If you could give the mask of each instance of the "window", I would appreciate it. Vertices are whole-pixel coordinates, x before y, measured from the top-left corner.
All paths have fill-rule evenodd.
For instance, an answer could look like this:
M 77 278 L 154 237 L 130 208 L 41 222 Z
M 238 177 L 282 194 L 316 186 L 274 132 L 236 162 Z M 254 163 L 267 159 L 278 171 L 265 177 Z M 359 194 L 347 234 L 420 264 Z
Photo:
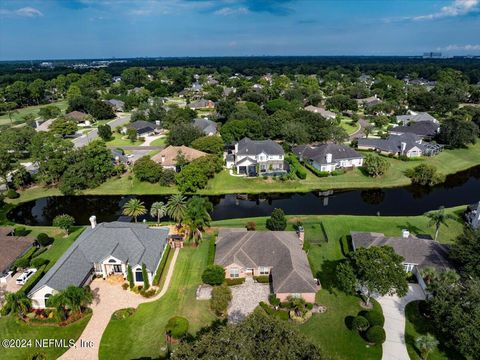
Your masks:
M 260 275 L 269 275 L 269 268 L 267 267 L 260 267 L 259 269 Z
M 115 263 L 118 262 L 114 259 L 111 259 L 107 262 L 111 263 Z
M 52 295 L 53 294 L 48 293 L 44 295 L 44 302 L 46 307 L 48 306 L 47 304 L 48 300 Z
M 301 298 L 301 294 L 299 293 L 293 293 L 290 295 L 294 298 Z
M 135 272 L 135 281 L 138 282 L 142 282 L 143 280 L 143 274 L 141 269 L 137 269 Z
M 233 278 L 238 278 L 239 276 L 239 269 L 237 268 L 234 268 L 230 269 L 230 277 Z
M 95 272 L 100 273 L 102 272 L 102 268 L 101 264 L 97 263 L 96 264 L 95 262 L 94 267 Z
M 414 264 L 410 264 L 406 263 L 404 265 L 404 270 L 407 272 L 411 272 L 413 270 L 414 266 Z

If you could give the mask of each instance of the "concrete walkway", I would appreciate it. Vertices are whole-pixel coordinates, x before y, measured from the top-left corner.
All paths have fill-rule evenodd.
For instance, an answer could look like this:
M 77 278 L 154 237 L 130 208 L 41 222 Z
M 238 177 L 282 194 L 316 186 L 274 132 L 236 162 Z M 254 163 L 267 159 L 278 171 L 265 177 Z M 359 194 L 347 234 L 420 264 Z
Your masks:
M 117 310 L 129 307 L 135 308 L 144 303 L 158 300 L 167 292 L 173 273 L 175 265 L 180 249 L 176 248 L 167 273 L 164 285 L 162 289 L 158 294 L 151 298 L 145 298 L 138 294 L 123 290 L 120 284 L 112 284 L 102 279 L 95 279 L 90 285 L 95 297 L 91 306 L 92 312 L 92 316 L 90 320 L 75 345 L 62 355 L 59 359 L 64 360 L 97 360 L 101 338 L 110 320 L 112 314 Z M 93 342 L 93 347 L 81 347 L 81 341 L 85 342 Z
M 404 297 L 400 298 L 397 296 L 385 296 L 377 299 L 382 307 L 385 318 L 385 324 L 384 328 L 386 333 L 386 340 L 383 346 L 383 351 L 382 360 L 410 360 L 405 343 L 405 326 L 406 322 L 405 315 L 405 306 L 412 301 L 421 300 L 425 300 L 425 295 L 419 284 L 410 284 L 408 294 Z

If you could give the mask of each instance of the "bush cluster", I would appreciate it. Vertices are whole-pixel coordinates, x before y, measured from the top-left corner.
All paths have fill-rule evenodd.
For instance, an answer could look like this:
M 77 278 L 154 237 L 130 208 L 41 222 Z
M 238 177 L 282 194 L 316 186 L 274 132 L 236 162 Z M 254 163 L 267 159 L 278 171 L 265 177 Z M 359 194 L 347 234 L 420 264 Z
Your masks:
M 228 286 L 233 286 L 243 284 L 245 282 L 245 278 L 229 278 L 225 279 L 225 281 Z
M 292 155 L 287 157 L 287 160 L 290 166 L 290 171 L 294 173 L 300 179 L 306 179 L 307 175 L 307 173 L 305 169 L 294 155 Z
M 44 233 L 41 233 L 37 235 L 37 240 L 38 244 L 44 247 L 45 247 L 52 244 L 54 240 L 53 238 Z
M 386 336 L 384 329 L 380 326 L 378 325 L 374 325 L 367 330 L 366 335 L 367 340 L 372 343 L 377 344 L 383 344 L 385 340 Z
M 372 311 L 361 311 L 359 315 L 364 317 L 365 318 L 366 318 L 370 325 L 371 326 L 379 326 L 383 327 L 385 320 L 384 316 L 381 312 L 374 310 L 370 310 Z
M 223 267 L 218 265 L 209 265 L 204 271 L 202 275 L 202 281 L 207 284 L 212 285 L 220 285 L 224 282 L 225 278 L 225 272 Z
M 270 276 L 268 275 L 260 275 L 258 276 L 254 276 L 254 280 L 258 282 L 259 283 L 269 283 L 270 281 Z
M 212 292 L 212 297 L 210 301 L 210 306 L 212 310 L 216 315 L 221 316 L 225 316 L 229 304 L 232 298 L 231 290 L 228 286 L 224 285 L 213 287 Z

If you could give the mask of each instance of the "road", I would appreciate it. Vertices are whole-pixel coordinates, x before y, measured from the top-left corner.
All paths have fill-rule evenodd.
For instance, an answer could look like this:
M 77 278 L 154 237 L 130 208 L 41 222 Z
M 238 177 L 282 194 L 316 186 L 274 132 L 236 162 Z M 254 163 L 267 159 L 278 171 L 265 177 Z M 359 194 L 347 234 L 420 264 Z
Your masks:
M 362 118 L 360 118 L 359 121 L 360 128 L 357 131 L 350 135 L 350 140 L 352 140 L 356 139 L 363 138 L 365 134 L 364 131 L 366 127 L 371 126 L 369 122 Z
M 79 148 L 84 146 L 98 137 L 98 130 L 99 129 L 95 128 L 88 133 L 77 138 L 76 138 L 72 141 L 74 145 L 75 148 Z M 112 132 L 116 127 L 124 125 L 130 122 L 130 115 L 125 115 L 117 118 L 107 123 L 112 128 Z

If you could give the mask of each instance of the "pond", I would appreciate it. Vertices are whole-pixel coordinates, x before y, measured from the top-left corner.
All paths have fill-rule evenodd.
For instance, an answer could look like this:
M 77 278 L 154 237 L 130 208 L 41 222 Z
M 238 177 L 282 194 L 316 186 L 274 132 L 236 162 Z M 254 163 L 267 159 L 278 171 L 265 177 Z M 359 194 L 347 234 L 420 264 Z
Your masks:
M 298 193 L 276 193 L 253 195 L 225 195 L 208 197 L 215 206 L 211 217 L 216 220 L 270 215 L 273 208 L 282 208 L 286 214 L 299 215 L 322 214 L 379 215 L 388 216 L 419 215 L 442 206 L 449 207 L 474 203 L 480 200 L 480 165 L 465 171 L 447 177 L 445 182 L 433 187 L 410 186 L 397 188 Z M 143 201 L 148 210 L 154 201 L 168 201 L 168 196 L 148 195 L 150 196 L 79 196 L 47 197 L 24 203 L 10 211 L 7 216 L 12 221 L 28 225 L 51 225 L 53 217 L 60 214 L 71 214 L 75 219 L 77 224 L 88 224 L 90 215 L 96 215 L 98 221 L 116 221 L 121 215 L 122 206 L 132 197 L 136 197 Z M 153 220 L 147 215 L 139 219 Z

